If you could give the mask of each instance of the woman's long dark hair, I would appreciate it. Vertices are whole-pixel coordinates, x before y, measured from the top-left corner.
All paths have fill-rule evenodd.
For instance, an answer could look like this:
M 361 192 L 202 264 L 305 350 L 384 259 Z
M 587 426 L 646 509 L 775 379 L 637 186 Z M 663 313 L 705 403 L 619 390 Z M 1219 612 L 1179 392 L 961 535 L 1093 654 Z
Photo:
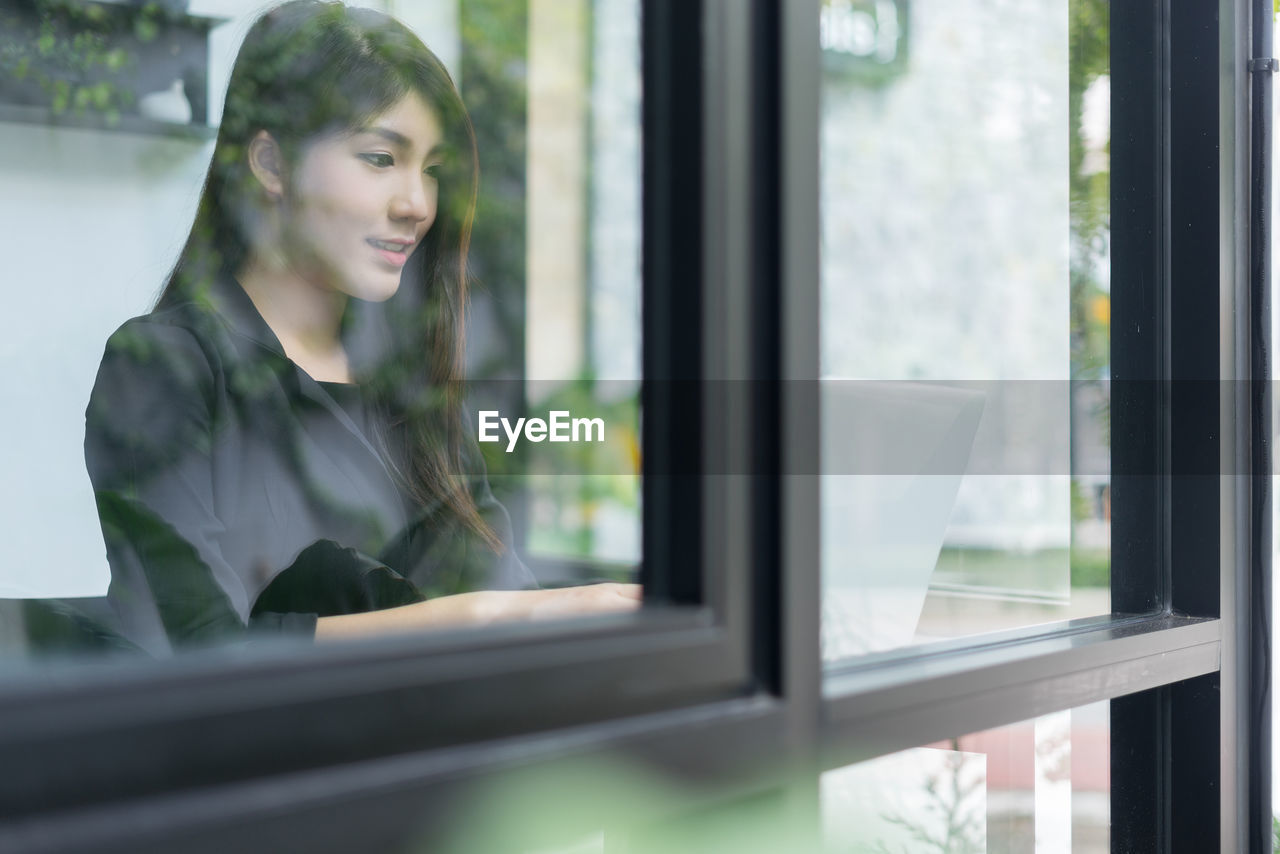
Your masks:
M 232 70 L 220 129 L 191 232 L 157 304 L 194 300 L 215 279 L 235 275 L 249 258 L 249 234 L 256 230 L 266 202 L 264 192 L 248 168 L 247 145 L 258 131 L 267 130 L 280 146 L 286 165 L 296 165 L 304 145 L 318 136 L 357 129 L 413 92 L 436 110 L 444 136 L 444 160 L 438 170 L 438 209 L 432 226 L 406 266 L 396 301 L 403 310 L 387 313 L 388 345 L 374 370 L 358 377 L 362 387 L 409 436 L 409 471 L 404 473 L 404 485 L 425 510 L 445 512 L 498 551 L 502 543 L 479 514 L 465 483 L 462 389 L 468 280 L 467 256 L 478 183 L 478 161 L 472 124 L 451 77 L 439 59 L 404 25 L 380 12 L 319 0 L 292 0 L 263 14 L 249 30 Z

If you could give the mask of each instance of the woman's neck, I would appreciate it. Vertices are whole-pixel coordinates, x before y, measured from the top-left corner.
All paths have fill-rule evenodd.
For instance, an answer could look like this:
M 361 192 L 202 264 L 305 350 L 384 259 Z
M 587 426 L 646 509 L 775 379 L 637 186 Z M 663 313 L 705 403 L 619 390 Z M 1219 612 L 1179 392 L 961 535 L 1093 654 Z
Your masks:
M 323 288 L 298 275 L 290 268 L 265 262 L 255 253 L 235 276 L 261 316 L 279 340 L 287 356 L 316 380 L 335 382 L 350 382 L 351 378 L 345 351 L 340 340 L 340 328 L 348 297 L 344 294 Z

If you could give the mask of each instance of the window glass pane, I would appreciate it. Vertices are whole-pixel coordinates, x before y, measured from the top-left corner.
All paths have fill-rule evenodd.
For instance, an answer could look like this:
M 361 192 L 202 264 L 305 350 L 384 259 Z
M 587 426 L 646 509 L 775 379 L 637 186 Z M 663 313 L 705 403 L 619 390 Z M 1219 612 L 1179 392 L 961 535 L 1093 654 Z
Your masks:
M 822 14 L 821 203 L 822 207 L 821 354 L 823 426 L 823 647 L 826 660 L 925 641 L 1110 612 L 1109 287 L 1109 6 L 1097 0 L 1025 5 L 977 2 L 823 0 Z
M 827 772 L 820 778 L 824 835 L 830 850 L 881 852 L 1035 852 L 1039 854 L 1107 854 L 1110 850 L 1110 704 L 1106 701 L 992 730 L 966 735 Z
M 640 36 L 638 0 L 367 2 L 344 7 L 209 0 L 130 5 L 41 0 L 0 9 L 0 149 L 8 154 L 1 205 L 12 252 L 8 271 L 15 324 L 2 356 L 8 454 L 2 465 L 6 555 L 0 566 L 0 648 L 12 655 L 111 649 L 161 656 L 192 646 L 332 637 L 629 612 L 639 607 L 640 513 Z

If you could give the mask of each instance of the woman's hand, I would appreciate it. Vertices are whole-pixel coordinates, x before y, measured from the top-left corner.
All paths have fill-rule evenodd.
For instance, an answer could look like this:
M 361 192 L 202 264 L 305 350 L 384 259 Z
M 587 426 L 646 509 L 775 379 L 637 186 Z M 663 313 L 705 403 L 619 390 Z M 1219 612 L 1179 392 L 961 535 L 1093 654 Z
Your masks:
M 472 604 L 475 624 L 510 621 L 560 619 L 580 615 L 633 611 L 641 604 L 642 588 L 637 584 L 601 583 L 562 588 L 521 591 L 488 591 L 463 595 L 476 597 Z
M 438 628 L 455 628 L 486 625 L 501 622 L 561 619 L 584 615 L 635 611 L 640 607 L 643 590 L 639 584 L 601 583 L 564 588 L 512 591 L 483 591 L 440 597 L 422 602 L 384 610 L 318 618 L 315 639 L 326 640 L 371 636 L 388 633 Z
M 532 620 L 555 619 L 584 614 L 625 612 L 635 610 L 640 606 L 642 598 L 642 587 L 637 584 L 602 583 L 574 587 L 520 592 L 536 594 L 528 604 L 527 618 Z

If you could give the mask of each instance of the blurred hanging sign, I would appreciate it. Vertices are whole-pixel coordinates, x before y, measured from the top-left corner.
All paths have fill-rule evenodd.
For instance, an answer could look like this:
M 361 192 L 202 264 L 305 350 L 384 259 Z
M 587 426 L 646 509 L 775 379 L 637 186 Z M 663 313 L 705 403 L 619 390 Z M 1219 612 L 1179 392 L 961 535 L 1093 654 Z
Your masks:
M 909 28 L 908 0 L 822 0 L 820 15 L 820 40 L 824 70 L 836 73 L 846 78 L 882 83 L 906 70 Z

